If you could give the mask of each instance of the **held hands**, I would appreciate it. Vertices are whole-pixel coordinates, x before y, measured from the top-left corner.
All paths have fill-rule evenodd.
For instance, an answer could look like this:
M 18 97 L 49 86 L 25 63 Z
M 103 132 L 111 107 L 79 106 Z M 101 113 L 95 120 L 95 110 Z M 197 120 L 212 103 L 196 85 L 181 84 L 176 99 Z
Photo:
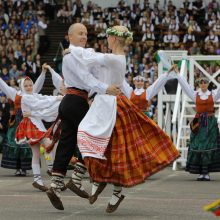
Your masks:
M 112 85 L 108 87 L 106 91 L 106 95 L 107 94 L 115 96 L 119 95 L 121 92 L 121 90 L 117 87 L 119 86 L 113 85 Z
M 31 116 L 31 112 L 23 112 L 23 116 L 24 118 L 27 117 L 27 118 Z
M 168 74 L 172 72 L 173 71 L 178 74 L 179 72 L 178 66 L 175 64 L 174 63 L 168 71 Z
M 47 71 L 50 67 L 51 66 L 46 63 L 45 62 L 42 66 L 42 73 L 46 73 Z

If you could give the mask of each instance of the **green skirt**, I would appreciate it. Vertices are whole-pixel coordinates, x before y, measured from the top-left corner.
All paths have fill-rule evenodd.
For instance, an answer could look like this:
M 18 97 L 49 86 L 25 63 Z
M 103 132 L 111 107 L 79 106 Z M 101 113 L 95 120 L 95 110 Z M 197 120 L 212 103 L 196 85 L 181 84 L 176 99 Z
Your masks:
M 198 133 L 195 134 L 191 133 L 190 138 L 188 153 L 186 167 L 186 171 L 196 174 L 206 174 L 210 172 L 219 172 L 220 170 L 220 144 L 219 146 L 220 141 L 218 125 L 215 116 L 212 116 L 208 117 L 208 124 L 206 127 L 200 126 Z
M 153 119 L 153 114 L 151 112 L 147 111 L 143 111 L 144 114 L 150 118 Z
M 18 145 L 15 141 L 15 135 L 18 123 L 15 123 L 14 126 L 10 127 L 7 132 L 6 138 L 6 142 L 3 147 L 2 156 L 1 167 L 11 169 L 19 169 L 30 170 L 31 168 L 32 153 L 31 149 L 28 144 Z

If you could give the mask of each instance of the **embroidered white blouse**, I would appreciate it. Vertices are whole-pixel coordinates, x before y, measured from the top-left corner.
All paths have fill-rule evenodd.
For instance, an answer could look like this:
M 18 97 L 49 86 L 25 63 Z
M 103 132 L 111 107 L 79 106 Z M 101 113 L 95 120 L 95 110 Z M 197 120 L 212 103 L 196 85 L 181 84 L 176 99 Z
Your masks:
M 202 100 L 206 100 L 210 94 L 212 94 L 214 103 L 215 102 L 220 98 L 220 87 L 219 85 L 217 89 L 211 91 L 207 90 L 208 91 L 204 92 L 200 89 L 197 91 L 196 91 L 190 86 L 185 78 L 186 77 L 180 76 L 182 75 L 177 74 L 176 79 L 177 77 L 179 84 L 180 82 L 181 87 L 186 94 L 192 101 L 196 102 L 196 98 L 197 94 L 199 95 Z
M 159 78 L 150 86 L 146 89 L 146 100 L 148 100 L 148 101 L 153 98 L 153 97 L 159 93 L 159 92 L 164 86 L 168 80 L 173 79 L 174 79 L 176 74 L 171 72 L 172 73 L 165 73 L 161 74 Z M 125 95 L 130 99 L 131 95 L 133 91 L 133 89 L 124 79 L 123 85 L 123 89 L 122 89 Z M 135 88 L 134 93 L 136 95 L 141 95 L 145 90 L 142 88 L 139 89 Z

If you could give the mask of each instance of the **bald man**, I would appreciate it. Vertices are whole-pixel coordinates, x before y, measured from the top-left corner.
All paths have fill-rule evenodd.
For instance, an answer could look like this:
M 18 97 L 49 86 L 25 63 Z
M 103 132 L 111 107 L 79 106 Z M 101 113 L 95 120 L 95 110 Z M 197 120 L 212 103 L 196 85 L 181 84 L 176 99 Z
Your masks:
M 120 93 L 120 90 L 114 85 L 110 86 L 98 80 L 89 72 L 88 67 L 84 66 L 75 60 L 71 54 L 64 55 L 62 69 L 64 79 L 64 83 L 67 88 L 67 92 L 60 105 L 59 110 L 59 116 L 61 120 L 61 134 L 58 146 L 57 147 L 56 154 L 53 166 L 51 186 L 46 193 L 55 209 L 64 210 L 64 208 L 60 196 L 61 189 L 65 188 L 64 177 L 67 171 L 67 167 L 73 155 L 78 158 L 78 161 L 73 172 L 72 177 L 65 186 L 78 195 L 83 198 L 88 198 L 89 196 L 82 186 L 81 182 L 86 170 L 85 166 L 77 146 L 77 135 L 78 125 L 86 114 L 89 108 L 87 100 L 89 91 L 92 90 L 100 94 L 105 94 L 116 95 Z M 70 44 L 69 48 L 76 47 L 85 47 L 87 40 L 87 28 L 82 24 L 76 23 L 70 26 L 68 33 Z

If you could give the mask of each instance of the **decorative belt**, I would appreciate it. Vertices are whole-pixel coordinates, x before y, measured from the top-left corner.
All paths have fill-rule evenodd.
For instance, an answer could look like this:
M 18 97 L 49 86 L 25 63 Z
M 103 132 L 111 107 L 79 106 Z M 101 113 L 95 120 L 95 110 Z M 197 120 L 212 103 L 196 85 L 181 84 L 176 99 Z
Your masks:
M 76 88 L 67 88 L 67 90 L 66 94 L 71 94 L 79 96 L 87 100 L 88 98 L 88 94 L 85 90 L 81 90 Z
M 208 131 L 208 117 L 212 116 L 215 114 L 213 113 L 209 113 L 205 112 L 207 113 L 196 113 L 195 118 L 199 118 L 200 124 L 202 127 L 207 127 L 207 133 Z
M 196 113 L 195 117 L 198 118 L 204 116 L 204 115 L 209 116 L 213 116 L 215 114 L 213 113 Z

